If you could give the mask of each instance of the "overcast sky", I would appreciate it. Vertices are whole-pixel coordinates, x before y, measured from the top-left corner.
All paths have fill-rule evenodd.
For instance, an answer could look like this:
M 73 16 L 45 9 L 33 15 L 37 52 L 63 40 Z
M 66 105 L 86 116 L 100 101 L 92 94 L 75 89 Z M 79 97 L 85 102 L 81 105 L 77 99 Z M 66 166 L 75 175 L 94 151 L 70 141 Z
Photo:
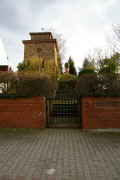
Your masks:
M 29 32 L 37 32 L 41 31 L 41 28 L 55 28 L 57 33 L 62 33 L 66 42 L 66 61 L 69 56 L 72 56 L 74 60 L 77 67 L 81 67 L 84 58 L 88 53 L 91 49 L 98 48 L 104 48 L 107 44 L 107 40 L 111 34 L 111 30 L 112 24 L 120 24 L 120 0 L 19 0 L 21 1 L 13 0 L 1 0 L 0 5 L 0 31 L 8 57 L 9 64 L 15 69 L 18 63 L 22 61 L 24 56 L 24 47 L 21 40 L 26 40 L 30 38 L 29 36 Z

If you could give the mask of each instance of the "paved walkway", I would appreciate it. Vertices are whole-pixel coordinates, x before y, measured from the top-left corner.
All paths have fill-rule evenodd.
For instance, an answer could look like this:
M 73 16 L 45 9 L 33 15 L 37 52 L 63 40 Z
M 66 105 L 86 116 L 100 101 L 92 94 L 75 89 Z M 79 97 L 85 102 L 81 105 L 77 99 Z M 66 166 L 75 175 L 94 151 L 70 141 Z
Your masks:
M 46 129 L 42 130 L 33 130 L 26 132 L 13 132 L 15 133 L 7 132 L 9 133 L 4 132 L 0 133 L 0 180 L 120 180 L 120 133 L 83 132 L 79 129 L 75 130 L 71 129 Z

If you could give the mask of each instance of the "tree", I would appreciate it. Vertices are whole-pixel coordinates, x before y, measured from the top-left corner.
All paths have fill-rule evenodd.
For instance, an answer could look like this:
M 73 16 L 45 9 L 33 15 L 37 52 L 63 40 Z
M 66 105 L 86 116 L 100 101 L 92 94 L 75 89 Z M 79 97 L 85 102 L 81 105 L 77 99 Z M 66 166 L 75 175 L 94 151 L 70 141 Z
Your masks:
M 120 53 L 118 52 L 114 53 L 111 57 L 112 61 L 113 59 L 119 66 L 120 60 Z
M 90 69 L 94 70 L 95 68 L 95 66 L 94 59 L 90 60 L 87 58 L 85 58 L 83 64 L 83 69 Z
M 120 55 L 119 54 L 115 54 L 109 58 L 107 57 L 103 59 L 98 62 L 99 66 L 99 68 L 98 72 L 101 73 L 110 73 L 114 74 L 118 72 L 118 68 L 119 58 Z
M 111 54 L 111 55 L 115 53 L 116 52 L 120 52 L 120 24 L 115 24 L 111 26 L 111 30 L 108 35 L 107 38 L 108 45 L 108 49 Z
M 53 60 L 45 61 L 40 57 L 32 57 L 31 59 L 26 61 L 25 63 L 24 60 L 21 64 L 20 62 L 17 67 L 19 72 L 43 72 L 52 73 L 56 73 L 60 70 L 57 69 L 57 66 L 56 66 L 54 61 Z
M 88 59 L 86 58 L 85 57 L 83 64 L 83 69 L 84 69 L 88 68 L 90 63 Z
M 117 25 L 113 25 L 112 28 L 113 32 L 113 36 L 111 42 L 112 48 L 113 46 L 113 51 L 116 52 L 120 52 L 120 24 L 115 24 Z
M 78 77 L 79 77 L 83 74 L 93 73 L 97 70 L 95 68 L 95 64 L 94 59 L 85 58 L 83 63 L 83 67 L 81 68 L 79 68 Z
M 18 64 L 17 68 L 19 72 L 20 72 L 24 71 L 25 65 L 25 64 L 26 63 L 22 62 Z
M 24 72 L 28 71 L 26 72 L 30 71 L 34 71 L 34 67 L 30 61 L 29 60 L 25 62 L 24 61 L 18 64 L 17 68 L 18 70 L 18 72 Z
M 77 75 L 77 73 L 74 63 L 73 59 L 70 57 L 69 58 L 68 62 L 69 66 L 69 73 L 75 75 Z

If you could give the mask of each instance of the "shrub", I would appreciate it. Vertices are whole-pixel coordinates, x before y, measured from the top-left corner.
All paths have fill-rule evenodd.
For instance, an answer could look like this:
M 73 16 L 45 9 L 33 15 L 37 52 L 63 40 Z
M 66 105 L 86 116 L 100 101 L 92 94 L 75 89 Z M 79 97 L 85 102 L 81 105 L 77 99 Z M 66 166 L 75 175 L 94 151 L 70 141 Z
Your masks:
M 76 91 L 78 96 L 120 96 L 120 80 L 119 76 L 114 74 L 108 73 L 103 73 L 99 74 L 95 73 L 91 73 L 89 74 L 85 74 L 81 75 L 77 83 L 76 87 Z
M 74 75 L 65 73 L 61 75 L 60 76 L 58 79 L 58 81 L 59 89 L 64 91 L 75 88 L 77 80 L 77 77 Z
M 76 92 L 78 96 L 93 96 L 95 92 L 97 89 L 98 82 L 97 75 L 98 74 L 92 73 L 88 74 L 85 74 L 81 75 L 77 82 L 76 87 Z
M 58 67 L 56 65 L 54 60 L 53 59 L 45 61 L 45 60 L 42 59 L 44 58 L 34 56 L 34 57 L 31 58 L 25 62 L 24 61 L 18 64 L 17 68 L 18 70 L 18 72 L 41 72 L 52 73 L 56 73 L 57 70 L 58 72 Z
M 17 95 L 18 96 L 46 96 L 53 95 L 55 92 L 57 86 L 57 82 L 55 76 L 51 74 L 41 73 L 37 73 L 33 72 L 35 73 L 10 73 L 12 74 L 6 73 L 0 73 L 0 82 L 2 83 L 6 83 L 6 81 L 8 85 L 7 90 L 7 94 L 11 94 L 13 93 Z
M 79 77 L 84 74 L 86 74 L 93 73 L 91 74 L 95 73 L 94 69 L 83 69 L 79 71 L 78 76 Z

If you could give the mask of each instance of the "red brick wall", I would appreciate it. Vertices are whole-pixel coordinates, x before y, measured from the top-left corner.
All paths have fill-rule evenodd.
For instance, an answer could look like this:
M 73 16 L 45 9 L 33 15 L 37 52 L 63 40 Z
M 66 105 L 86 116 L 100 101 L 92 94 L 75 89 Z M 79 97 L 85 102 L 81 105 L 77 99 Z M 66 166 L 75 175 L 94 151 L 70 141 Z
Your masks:
M 82 127 L 85 128 L 120 128 L 120 98 L 116 97 L 103 98 L 99 97 L 97 98 L 86 97 L 82 98 Z
M 43 97 L 34 97 L 30 98 L 26 98 L 8 99 L 0 99 L 0 127 L 5 128 L 41 128 L 45 128 L 46 124 L 46 111 L 45 98 Z

